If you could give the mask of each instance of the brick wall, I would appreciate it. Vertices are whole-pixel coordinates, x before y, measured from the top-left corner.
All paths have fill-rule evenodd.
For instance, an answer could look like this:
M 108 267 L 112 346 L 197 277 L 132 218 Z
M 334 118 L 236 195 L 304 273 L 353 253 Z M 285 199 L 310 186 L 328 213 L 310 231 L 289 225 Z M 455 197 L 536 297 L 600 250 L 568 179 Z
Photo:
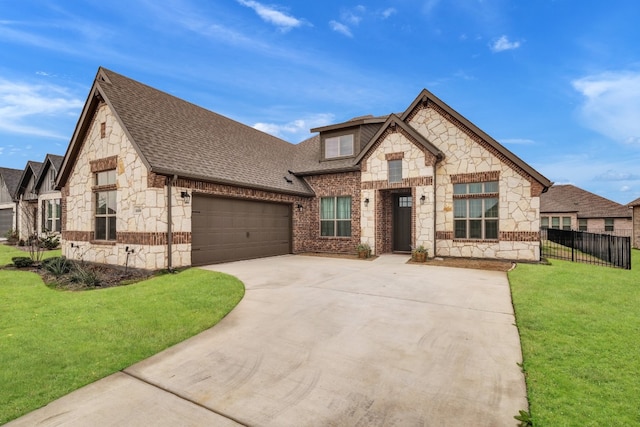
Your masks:
M 345 253 L 353 253 L 360 242 L 360 172 L 343 173 L 312 176 L 306 178 L 307 182 L 315 192 L 317 196 L 307 201 L 304 208 L 304 218 L 299 225 L 305 229 L 294 230 L 294 234 L 298 232 L 297 236 L 299 240 L 298 245 L 299 251 Z M 351 196 L 352 222 L 351 227 L 352 233 L 351 237 L 320 237 L 320 198 L 329 196 Z
M 633 230 L 632 245 L 636 248 L 640 248 L 640 206 L 633 206 Z

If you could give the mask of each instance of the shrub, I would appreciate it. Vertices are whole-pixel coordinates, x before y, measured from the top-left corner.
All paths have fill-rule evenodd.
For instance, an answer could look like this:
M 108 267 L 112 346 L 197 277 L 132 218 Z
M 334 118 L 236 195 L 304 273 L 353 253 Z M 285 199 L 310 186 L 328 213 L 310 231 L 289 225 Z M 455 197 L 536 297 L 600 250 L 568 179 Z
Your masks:
M 70 280 L 73 282 L 82 284 L 87 287 L 92 288 L 96 287 L 100 285 L 100 279 L 99 275 L 95 272 L 87 268 L 83 267 L 77 264 L 71 274 Z
M 31 266 L 35 263 L 34 262 L 30 257 L 14 257 L 13 256 L 12 261 L 17 268 L 26 268 Z
M 18 246 L 24 247 L 26 244 L 25 240 L 23 239 L 19 239 Z
M 52 257 L 54 258 L 45 259 L 42 263 L 45 269 L 52 274 L 57 277 L 68 273 L 72 270 L 73 262 L 64 257 Z
M 18 233 L 14 229 L 10 229 L 5 235 L 7 239 L 7 243 L 10 245 L 15 245 L 19 242 L 19 237 Z
M 45 249 L 50 250 L 56 249 L 59 245 L 60 241 L 60 237 L 58 235 L 52 234 L 48 234 L 44 237 L 39 237 L 39 245 Z

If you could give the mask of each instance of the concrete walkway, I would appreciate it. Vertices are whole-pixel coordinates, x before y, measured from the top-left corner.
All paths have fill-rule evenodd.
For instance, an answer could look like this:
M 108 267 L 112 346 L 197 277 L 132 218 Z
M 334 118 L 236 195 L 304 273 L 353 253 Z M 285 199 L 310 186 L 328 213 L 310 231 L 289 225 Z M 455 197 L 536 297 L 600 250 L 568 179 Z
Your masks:
M 196 425 L 309 426 L 516 426 L 513 416 L 527 407 L 524 379 L 519 367 L 521 352 L 505 273 L 407 264 L 408 256 L 386 255 L 371 262 L 307 256 L 283 256 L 211 266 L 207 268 L 235 275 L 246 284 L 247 292 L 240 304 L 219 325 L 140 363 L 68 395 L 13 422 L 11 426 L 151 425 L 156 426 Z

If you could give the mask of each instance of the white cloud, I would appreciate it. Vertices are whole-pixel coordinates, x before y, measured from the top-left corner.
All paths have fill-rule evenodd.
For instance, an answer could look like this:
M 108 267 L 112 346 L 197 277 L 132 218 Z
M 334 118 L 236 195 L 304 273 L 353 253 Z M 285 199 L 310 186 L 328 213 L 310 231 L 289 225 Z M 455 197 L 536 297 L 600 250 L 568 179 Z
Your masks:
M 352 25 L 358 25 L 362 21 L 364 13 L 366 12 L 366 7 L 359 5 L 352 9 L 341 11 L 341 20 L 348 23 Z
M 332 30 L 342 34 L 348 37 L 353 37 L 353 35 L 349 27 L 346 25 L 337 21 L 333 20 L 329 22 L 329 24 Z
M 493 52 L 499 52 L 516 49 L 522 45 L 519 41 L 510 41 L 506 35 L 503 35 L 491 43 L 490 48 Z
M 42 85 L 11 81 L 0 78 L 0 131 L 11 133 L 66 139 L 69 135 L 61 135 L 57 132 L 42 125 L 36 126 L 28 123 L 42 123 L 48 118 L 59 116 L 65 116 L 69 114 L 77 114 L 78 110 L 83 106 L 84 102 L 68 93 L 67 89 L 53 85 Z
M 640 175 L 629 172 L 623 172 L 617 171 L 610 169 L 605 172 L 595 177 L 595 180 L 600 181 L 631 181 L 640 180 Z
M 395 8 L 391 7 L 386 9 L 381 12 L 381 15 L 383 19 L 386 19 L 397 13 L 397 11 Z
M 260 122 L 253 125 L 254 128 L 289 141 L 299 141 L 309 136 L 310 136 L 310 129 L 313 128 L 327 125 L 333 122 L 334 118 L 334 114 L 321 113 L 319 114 L 311 115 L 306 117 L 282 124 L 270 123 L 264 123 Z
M 287 31 L 293 28 L 299 27 L 303 25 L 304 21 L 287 14 L 279 10 L 272 6 L 267 6 L 252 0 L 237 0 L 239 4 L 253 9 L 258 15 L 261 18 L 266 22 L 275 25 L 283 31 Z
M 577 79 L 572 82 L 574 89 L 581 93 L 585 98 L 580 110 L 581 118 L 586 126 L 616 141 L 628 143 L 640 144 L 640 72 L 620 71 L 622 72 L 609 72 Z
M 621 192 L 627 192 L 631 191 L 631 187 L 626 185 L 622 186 L 619 190 Z

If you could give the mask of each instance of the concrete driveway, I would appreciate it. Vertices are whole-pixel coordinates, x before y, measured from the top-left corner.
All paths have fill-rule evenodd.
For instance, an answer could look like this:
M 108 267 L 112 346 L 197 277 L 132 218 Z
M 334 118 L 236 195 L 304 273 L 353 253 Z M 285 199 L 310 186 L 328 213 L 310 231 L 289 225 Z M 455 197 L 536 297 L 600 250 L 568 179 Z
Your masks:
M 284 256 L 210 266 L 206 268 L 231 274 L 245 282 L 247 293 L 239 305 L 216 327 L 110 377 L 87 386 L 13 422 L 9 425 L 146 425 L 367 426 L 516 426 L 513 416 L 527 407 L 525 384 L 520 368 L 521 352 L 505 273 L 406 264 L 408 256 L 386 255 L 371 262 L 307 256 Z

